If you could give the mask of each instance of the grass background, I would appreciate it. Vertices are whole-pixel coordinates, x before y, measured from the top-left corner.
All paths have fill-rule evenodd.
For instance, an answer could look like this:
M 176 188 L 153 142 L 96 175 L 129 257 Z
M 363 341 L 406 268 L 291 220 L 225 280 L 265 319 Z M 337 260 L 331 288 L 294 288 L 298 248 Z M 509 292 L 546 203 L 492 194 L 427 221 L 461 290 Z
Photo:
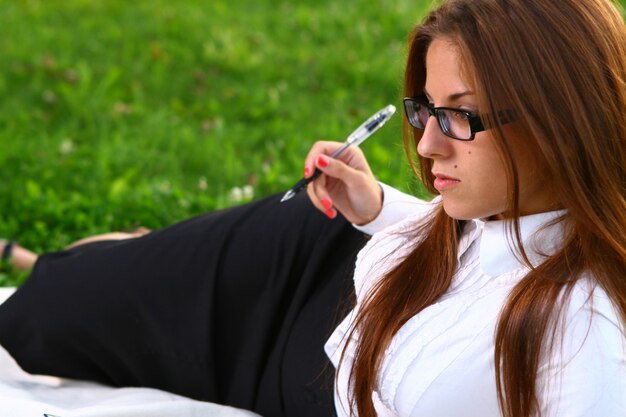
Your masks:
M 311 144 L 318 139 L 341 140 L 372 113 L 390 103 L 400 105 L 407 34 L 429 7 L 431 0 L 177 0 L 0 0 L 0 237 L 13 238 L 38 252 L 56 250 L 84 236 L 139 226 L 159 228 L 200 213 L 240 203 L 285 190 L 301 177 L 303 160 Z M 362 146 L 378 178 L 409 192 L 422 193 L 405 161 L 401 145 L 401 117 L 395 116 L 377 135 Z M 26 275 L 0 273 L 0 285 L 17 285 Z
M 265 0 L 145 0 L 0 0 L 0 233 L 0 237 L 12 238 L 37 251 L 56 250 L 86 235 L 139 226 L 159 228 L 200 213 L 240 203 L 285 190 L 301 177 L 303 159 L 314 140 L 341 140 L 373 112 L 392 102 L 399 108 L 407 34 L 428 7 L 430 0 L 354 1 L 309 0 L 289 1 Z M 401 118 L 397 116 L 362 146 L 379 178 L 406 190 L 419 191 L 406 164 L 401 145 Z M 15 285 L 25 277 L 14 273 L 0 275 L 0 285 Z

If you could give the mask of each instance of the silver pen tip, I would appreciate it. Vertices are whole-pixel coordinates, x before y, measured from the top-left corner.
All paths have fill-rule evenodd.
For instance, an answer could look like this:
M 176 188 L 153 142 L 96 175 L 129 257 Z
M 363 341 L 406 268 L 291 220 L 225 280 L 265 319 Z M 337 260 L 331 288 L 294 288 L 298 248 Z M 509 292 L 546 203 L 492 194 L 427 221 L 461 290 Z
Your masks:
M 296 193 L 292 190 L 288 190 L 283 196 L 280 201 L 281 203 L 291 199 Z

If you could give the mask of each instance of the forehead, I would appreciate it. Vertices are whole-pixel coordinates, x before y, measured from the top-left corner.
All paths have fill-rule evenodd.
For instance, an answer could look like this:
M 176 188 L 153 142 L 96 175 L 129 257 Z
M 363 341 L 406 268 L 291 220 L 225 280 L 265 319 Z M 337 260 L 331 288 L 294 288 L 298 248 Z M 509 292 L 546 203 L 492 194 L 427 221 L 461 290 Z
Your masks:
M 425 65 L 426 74 L 425 85 L 425 91 L 434 98 L 439 98 L 435 96 L 448 96 L 457 92 L 462 91 L 471 90 L 473 85 L 470 81 L 471 75 L 463 61 L 459 49 L 458 44 L 452 40 L 447 38 L 436 38 L 430 44 L 426 52 Z

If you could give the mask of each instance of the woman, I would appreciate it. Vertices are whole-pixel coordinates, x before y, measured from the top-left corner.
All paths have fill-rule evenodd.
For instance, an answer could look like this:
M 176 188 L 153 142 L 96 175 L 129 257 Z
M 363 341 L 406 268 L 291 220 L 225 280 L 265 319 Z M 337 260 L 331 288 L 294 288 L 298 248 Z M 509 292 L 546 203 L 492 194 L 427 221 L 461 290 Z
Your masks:
M 317 142 L 305 160 L 306 177 L 319 167 L 324 173 L 307 190 L 315 206 L 333 219 L 338 213 L 373 237 L 359 253 L 354 272 L 356 306 L 331 335 L 324 347 L 337 368 L 334 405 L 339 416 L 618 416 L 626 414 L 626 233 L 626 114 L 626 30 L 617 10 L 606 0 L 452 0 L 443 3 L 412 33 L 405 81 L 406 139 L 413 135 L 420 162 L 421 178 L 437 198 L 423 203 L 377 183 L 360 150 L 351 148 L 338 160 L 328 156 L 341 144 Z M 267 416 L 332 415 L 332 409 L 322 406 L 330 389 L 314 376 L 324 362 L 312 353 L 323 343 L 340 299 L 348 296 L 342 277 L 362 239 L 344 220 L 320 221 L 301 198 L 281 205 L 272 199 L 202 218 L 136 239 L 41 258 L 28 282 L 0 310 L 0 340 L 28 370 L 127 384 L 148 385 L 250 408 Z M 77 302 L 71 309 L 60 303 L 61 316 L 49 317 L 57 300 Z M 133 275 L 126 273 L 135 259 L 143 259 Z M 145 274 L 146 258 L 160 266 Z M 168 283 L 182 265 L 179 282 Z M 309 330 L 319 317 L 324 322 Z M 283 256 L 267 256 L 265 249 Z
M 339 415 L 367 416 L 626 416 L 626 81 L 626 31 L 618 10 L 606 0 L 449 0 L 436 9 L 412 32 L 405 78 L 407 137 L 413 136 L 419 160 L 422 180 L 437 197 L 429 207 L 416 207 L 414 215 L 376 235 L 360 253 L 355 270 L 357 306 L 333 334 L 325 347 L 337 367 L 336 406 Z M 323 211 L 339 210 L 357 224 L 377 215 L 368 209 L 362 217 L 351 214 L 355 207 L 345 203 L 340 184 L 352 184 L 357 177 L 346 164 L 324 156 L 337 145 L 317 144 L 307 159 L 307 172 L 317 165 L 327 176 L 310 187 L 311 198 Z M 347 164 L 358 168 L 364 161 L 349 159 Z M 386 217 L 384 208 L 375 223 Z

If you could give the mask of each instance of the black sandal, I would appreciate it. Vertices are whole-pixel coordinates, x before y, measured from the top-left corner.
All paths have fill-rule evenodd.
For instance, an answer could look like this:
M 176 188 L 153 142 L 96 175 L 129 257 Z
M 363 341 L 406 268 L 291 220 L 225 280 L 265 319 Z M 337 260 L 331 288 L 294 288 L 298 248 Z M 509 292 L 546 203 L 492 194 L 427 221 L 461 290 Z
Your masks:
M 2 242 L 5 244 L 4 248 L 0 257 L 0 271 L 5 271 L 9 269 L 10 265 L 9 261 L 12 255 L 13 250 L 17 242 L 12 240 Z

